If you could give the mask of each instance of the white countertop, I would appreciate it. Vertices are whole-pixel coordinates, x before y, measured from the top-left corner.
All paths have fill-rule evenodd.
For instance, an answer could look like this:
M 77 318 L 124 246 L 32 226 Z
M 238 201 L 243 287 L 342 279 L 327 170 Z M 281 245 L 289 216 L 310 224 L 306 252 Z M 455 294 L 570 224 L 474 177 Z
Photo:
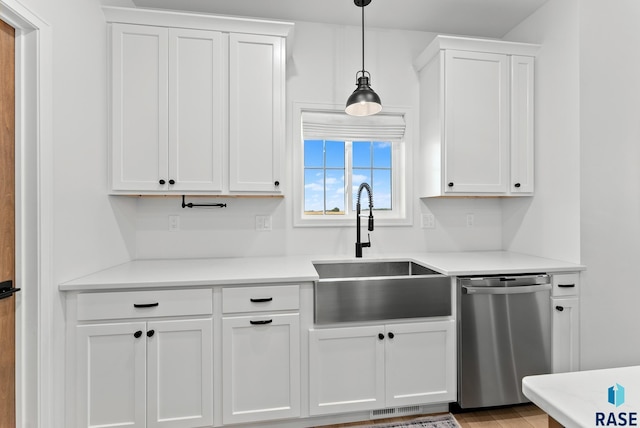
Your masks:
M 530 400 L 561 424 L 568 428 L 579 427 L 596 427 L 596 413 L 600 412 L 605 414 L 604 418 L 605 426 L 612 411 L 617 419 L 620 413 L 636 412 L 640 418 L 640 366 L 627 367 L 544 375 L 530 376 L 523 378 L 523 392 Z M 616 407 L 608 402 L 608 389 L 617 384 L 625 388 L 624 403 Z M 635 423 L 640 423 L 638 418 Z
M 135 260 L 60 284 L 59 289 L 64 291 L 147 288 L 185 286 L 252 284 L 253 283 L 305 282 L 317 280 L 318 276 L 312 264 L 315 261 L 363 261 L 386 260 L 411 260 L 449 276 L 502 274 L 536 272 L 565 272 L 585 270 L 584 266 L 566 262 L 504 251 L 476 251 L 470 252 L 415 253 L 407 254 L 392 254 L 385 256 L 366 257 L 359 259 L 347 256 L 290 256 L 156 260 Z

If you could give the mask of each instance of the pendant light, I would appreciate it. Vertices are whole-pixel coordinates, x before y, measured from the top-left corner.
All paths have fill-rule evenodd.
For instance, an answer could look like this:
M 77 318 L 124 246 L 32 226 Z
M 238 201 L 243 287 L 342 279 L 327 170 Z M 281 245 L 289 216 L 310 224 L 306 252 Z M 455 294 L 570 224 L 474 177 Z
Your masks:
M 355 5 L 362 8 L 362 69 L 356 73 L 357 87 L 348 99 L 346 105 L 345 112 L 350 115 L 355 116 L 367 116 L 375 114 L 381 111 L 382 107 L 380 98 L 370 86 L 370 73 L 365 70 L 364 65 L 364 7 L 370 4 L 371 0 L 354 0 Z

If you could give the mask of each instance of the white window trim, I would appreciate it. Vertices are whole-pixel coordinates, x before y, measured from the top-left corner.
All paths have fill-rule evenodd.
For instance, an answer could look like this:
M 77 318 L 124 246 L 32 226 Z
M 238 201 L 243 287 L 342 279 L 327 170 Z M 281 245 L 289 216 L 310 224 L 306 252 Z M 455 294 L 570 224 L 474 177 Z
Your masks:
M 390 107 L 385 104 L 384 111 L 404 115 L 406 124 L 406 131 L 403 143 L 393 145 L 393 171 L 392 179 L 399 183 L 394 188 L 392 204 L 397 208 L 392 212 L 374 211 L 375 226 L 413 226 L 413 184 L 412 151 L 415 131 L 412 110 L 411 108 Z M 345 207 L 346 214 L 342 216 L 304 216 L 304 171 L 302 114 L 307 111 L 332 112 L 344 110 L 344 106 L 338 105 L 303 103 L 294 103 L 292 114 L 292 149 L 293 193 L 293 227 L 355 227 L 355 214 L 350 206 Z M 346 191 L 351 192 L 352 186 L 351 179 L 349 175 L 345 180 Z M 368 211 L 368 204 L 362 204 L 362 211 Z M 345 160 L 350 163 L 350 159 Z

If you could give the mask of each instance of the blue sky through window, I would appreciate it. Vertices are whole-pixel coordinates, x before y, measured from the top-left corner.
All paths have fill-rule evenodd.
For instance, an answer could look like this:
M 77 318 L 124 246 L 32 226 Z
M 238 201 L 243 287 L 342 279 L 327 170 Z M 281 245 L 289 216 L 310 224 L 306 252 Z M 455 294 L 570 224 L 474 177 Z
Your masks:
M 352 209 L 355 209 L 358 187 L 363 182 L 369 183 L 373 189 L 374 199 L 374 209 L 392 209 L 391 187 L 392 144 L 388 142 L 355 142 L 351 143 L 352 157 L 352 165 L 345 165 L 346 151 L 350 147 L 343 141 L 321 140 L 304 140 L 304 210 L 306 215 L 343 215 L 345 210 L 345 176 L 351 172 L 352 176 Z M 363 206 L 367 205 L 367 201 L 361 201 Z

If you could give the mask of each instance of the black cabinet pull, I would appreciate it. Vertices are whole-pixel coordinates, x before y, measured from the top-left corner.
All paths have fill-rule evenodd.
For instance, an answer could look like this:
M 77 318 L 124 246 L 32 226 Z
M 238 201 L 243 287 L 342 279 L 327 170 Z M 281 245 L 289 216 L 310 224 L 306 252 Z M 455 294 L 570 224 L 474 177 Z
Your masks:
M 14 288 L 13 286 L 13 282 L 12 280 L 8 280 L 0 283 L 0 300 L 3 299 L 7 298 L 11 296 L 15 293 L 21 290 L 19 289 L 21 288 Z
M 154 335 L 155 331 L 153 330 L 154 329 L 147 331 L 146 335 L 148 336 L 146 337 L 152 337 Z
M 269 298 L 250 298 L 250 301 L 256 303 L 270 302 L 274 299 L 271 297 L 267 297 Z
M 564 308 L 563 306 L 556 306 L 555 309 L 561 312 L 565 309 Z
M 454 185 L 454 183 L 453 182 L 449 182 L 448 185 L 448 187 L 453 187 Z
M 378 336 L 379 340 L 383 340 L 385 336 L 383 335 L 385 334 L 379 333 Z
M 153 303 L 143 304 L 134 304 L 134 308 L 148 308 L 155 307 L 159 306 L 159 303 L 157 302 Z
M 274 321 L 271 319 L 267 320 L 250 320 L 250 324 L 255 325 L 264 325 L 272 323 Z
M 521 184 L 520 183 L 516 183 L 515 182 L 514 187 L 519 188 L 521 187 Z
M 389 339 L 393 339 L 395 337 L 394 333 L 390 332 L 388 334 Z
M 160 179 L 159 182 L 159 184 L 163 185 L 167 183 L 166 182 L 164 179 Z
M 170 185 L 174 185 L 176 183 L 175 180 L 171 179 L 170 178 L 169 183 Z
M 558 284 L 558 287 L 561 288 L 573 288 L 575 287 L 575 283 L 570 283 L 572 284 Z
M 134 333 L 134 337 L 136 338 L 140 338 L 142 335 L 142 331 L 137 331 Z
M 279 181 L 275 181 L 274 183 L 275 187 L 279 187 L 280 183 Z

